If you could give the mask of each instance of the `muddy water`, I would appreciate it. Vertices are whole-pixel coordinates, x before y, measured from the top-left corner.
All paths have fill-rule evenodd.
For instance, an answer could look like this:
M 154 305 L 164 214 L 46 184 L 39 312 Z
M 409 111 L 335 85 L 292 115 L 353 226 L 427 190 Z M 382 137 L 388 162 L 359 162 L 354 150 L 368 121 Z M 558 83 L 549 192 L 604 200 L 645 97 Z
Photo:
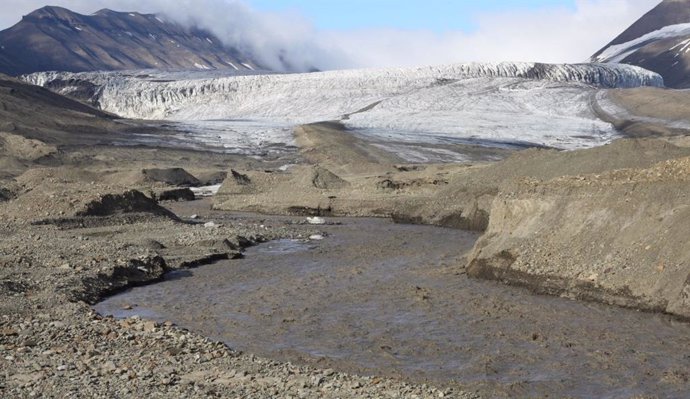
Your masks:
M 163 283 L 131 290 L 97 305 L 98 312 L 124 317 L 136 314 L 161 321 L 168 320 L 212 338 L 225 341 L 234 348 L 281 360 L 296 361 L 361 373 L 394 376 L 475 390 L 487 397 L 644 397 L 687 398 L 690 391 L 690 326 L 662 316 L 538 295 L 495 283 L 468 279 L 460 266 L 477 237 L 465 232 L 429 227 L 395 225 L 383 220 L 345 220 L 343 225 L 323 227 L 329 235 L 324 241 L 305 243 L 290 241 L 271 242 L 248 250 L 245 258 L 170 275 Z M 122 310 L 125 304 L 135 304 L 133 311 Z

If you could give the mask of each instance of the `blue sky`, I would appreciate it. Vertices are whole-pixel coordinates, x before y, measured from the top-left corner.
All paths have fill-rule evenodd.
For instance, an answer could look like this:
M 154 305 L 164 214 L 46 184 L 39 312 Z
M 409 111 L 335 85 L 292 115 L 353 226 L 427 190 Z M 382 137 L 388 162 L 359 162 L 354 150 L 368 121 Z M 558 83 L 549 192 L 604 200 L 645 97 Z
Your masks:
M 48 0 L 53 4 L 88 14 L 105 7 L 117 10 L 159 13 L 181 23 L 204 27 L 212 32 L 228 45 L 250 52 L 266 65 L 279 67 L 285 58 L 293 65 L 325 69 L 372 67 L 400 67 L 464 62 L 533 61 L 559 63 L 586 62 L 591 55 L 604 46 L 632 23 L 657 4 L 661 0 Z M 0 29 L 14 25 L 24 15 L 46 4 L 46 0 L 0 0 L 4 7 L 0 13 Z
M 344 30 L 376 28 L 419 29 L 429 30 L 439 33 L 453 31 L 471 32 L 477 29 L 476 19 L 478 15 L 496 12 L 529 11 L 558 8 L 574 10 L 576 6 L 575 0 L 350 0 L 346 1 L 328 0 L 249 0 L 248 3 L 259 10 L 276 12 L 296 11 L 310 19 L 318 29 Z

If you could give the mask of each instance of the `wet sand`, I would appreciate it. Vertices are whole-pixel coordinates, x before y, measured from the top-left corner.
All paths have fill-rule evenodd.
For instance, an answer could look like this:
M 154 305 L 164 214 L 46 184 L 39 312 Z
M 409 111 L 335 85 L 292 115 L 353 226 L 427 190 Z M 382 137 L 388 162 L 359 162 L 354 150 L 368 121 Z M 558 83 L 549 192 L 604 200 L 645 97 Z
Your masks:
M 281 241 L 269 243 L 247 250 L 246 259 L 230 261 L 171 275 L 162 283 L 129 291 L 97 305 L 97 311 L 125 318 L 136 314 L 161 321 L 170 320 L 191 330 L 228 343 L 231 347 L 281 360 L 302 362 L 365 374 L 396 377 L 477 391 L 485 397 L 650 397 L 683 398 L 690 389 L 687 367 L 690 355 L 680 348 L 690 348 L 690 326 L 662 316 L 558 298 L 532 295 L 528 291 L 479 280 L 468 279 L 463 270 L 464 258 L 478 237 L 475 233 L 423 226 L 395 225 L 385 220 L 359 219 L 337 219 L 342 225 L 322 227 L 327 239 L 309 242 Z M 242 216 L 227 214 L 228 220 L 240 221 Z M 122 310 L 127 305 L 135 305 L 132 310 Z

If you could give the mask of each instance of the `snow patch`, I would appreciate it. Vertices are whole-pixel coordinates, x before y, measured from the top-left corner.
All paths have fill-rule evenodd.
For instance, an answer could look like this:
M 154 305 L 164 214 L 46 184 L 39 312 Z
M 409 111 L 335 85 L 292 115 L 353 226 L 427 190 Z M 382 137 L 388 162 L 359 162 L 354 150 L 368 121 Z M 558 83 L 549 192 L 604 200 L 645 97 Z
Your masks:
M 683 36 L 690 35 L 690 23 L 670 25 L 655 31 L 651 32 L 633 40 L 619 44 L 610 46 L 593 60 L 597 62 L 617 63 L 622 61 L 628 56 L 640 48 L 649 43 L 658 40 Z
M 242 63 L 240 64 L 244 66 L 248 69 L 254 71 L 255 69 L 250 65 L 246 63 Z

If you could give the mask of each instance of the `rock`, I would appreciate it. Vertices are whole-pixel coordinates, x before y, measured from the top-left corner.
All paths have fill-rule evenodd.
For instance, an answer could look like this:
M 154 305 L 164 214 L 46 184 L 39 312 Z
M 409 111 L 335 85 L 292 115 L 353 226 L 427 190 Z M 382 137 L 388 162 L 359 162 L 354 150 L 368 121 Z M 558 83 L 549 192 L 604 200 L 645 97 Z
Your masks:
M 196 214 L 194 214 L 190 216 L 190 220 L 191 219 L 195 220 L 199 218 L 200 217 Z
M 19 334 L 17 330 L 13 328 L 9 327 L 4 328 L 0 329 L 0 336 L 7 337 L 13 336 L 17 336 Z
M 167 169 L 143 169 L 142 173 L 148 181 L 164 183 L 172 186 L 185 187 L 197 187 L 201 185 L 201 183 L 198 179 L 181 168 L 171 168 Z
M 147 249 L 156 250 L 161 250 L 166 248 L 163 244 L 155 240 L 151 239 L 144 239 L 135 244 Z
M 187 188 L 176 189 L 166 190 L 156 195 L 159 201 L 194 201 L 196 198 L 195 193 L 191 189 Z
M 156 331 L 156 323 L 152 321 L 148 321 L 143 323 L 143 331 L 148 333 Z
M 222 184 L 227 177 L 228 173 L 224 171 L 220 171 L 216 172 L 208 173 L 204 174 L 200 174 L 197 176 L 200 181 L 202 186 L 213 186 Z
M 101 367 L 101 370 L 108 373 L 114 372 L 117 368 L 117 367 L 113 361 L 112 360 L 108 360 L 110 361 L 106 361 Z
M 219 227 L 219 225 L 212 221 L 211 221 L 204 224 L 204 227 L 209 228 L 215 228 Z
M 223 251 L 227 251 L 229 250 L 234 251 L 239 249 L 238 245 L 236 245 L 227 239 L 222 239 L 216 240 L 212 239 L 210 240 L 205 240 L 196 242 L 191 246 L 196 247 L 200 247 L 218 250 Z
M 45 378 L 45 374 L 42 372 L 33 372 L 35 373 L 17 374 L 10 376 L 9 380 L 19 385 L 29 385 L 37 382 Z
M 336 175 L 330 171 L 322 167 L 317 167 L 314 168 L 312 176 L 312 183 L 314 187 L 321 189 L 341 189 L 349 186 L 350 183 Z
M 131 213 L 146 213 L 155 215 L 168 217 L 177 221 L 176 215 L 161 206 L 153 199 L 136 190 L 131 190 L 121 194 L 107 194 L 85 205 L 83 209 L 77 212 L 75 216 L 106 216 Z
M 250 179 L 246 174 L 242 174 L 234 170 L 231 170 L 231 175 L 233 180 L 239 185 L 247 185 L 251 184 L 251 180 Z
M 0 187 L 0 202 L 5 201 L 7 201 L 13 198 L 12 192 L 4 188 Z

